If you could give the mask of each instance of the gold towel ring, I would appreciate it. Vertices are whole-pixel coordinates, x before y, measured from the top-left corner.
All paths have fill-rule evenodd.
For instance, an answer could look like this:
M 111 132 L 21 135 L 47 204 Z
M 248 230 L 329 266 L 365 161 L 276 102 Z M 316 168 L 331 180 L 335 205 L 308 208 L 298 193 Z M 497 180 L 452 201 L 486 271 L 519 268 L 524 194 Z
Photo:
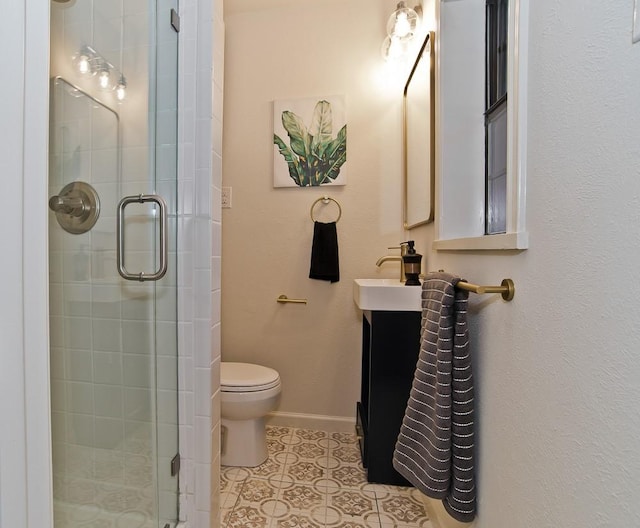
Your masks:
M 340 219 L 342 214 L 342 209 L 339 202 L 333 198 L 326 196 L 321 197 L 314 201 L 311 207 L 310 212 L 311 219 L 314 223 L 316 221 L 313 215 L 313 212 L 315 205 L 322 201 L 325 205 L 332 201 L 337 205 L 339 212 L 337 219 L 335 220 L 336 224 Z

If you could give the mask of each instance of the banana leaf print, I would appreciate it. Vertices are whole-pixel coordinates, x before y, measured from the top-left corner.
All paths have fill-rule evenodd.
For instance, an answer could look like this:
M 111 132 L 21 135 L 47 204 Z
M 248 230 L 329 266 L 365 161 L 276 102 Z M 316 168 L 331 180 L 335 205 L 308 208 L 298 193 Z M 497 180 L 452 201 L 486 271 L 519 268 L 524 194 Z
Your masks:
M 338 132 L 337 136 L 333 138 L 333 122 L 331 104 L 324 100 L 316 102 L 310 126 L 308 130 L 301 118 L 293 112 L 286 110 L 282 112 L 281 118 L 282 124 L 287 133 L 289 140 L 289 146 L 278 135 L 274 133 L 274 143 L 278 148 L 288 166 L 289 175 L 296 185 L 303 187 L 308 186 L 318 186 L 332 182 L 339 176 L 341 167 L 346 161 L 346 150 L 347 130 L 345 124 Z

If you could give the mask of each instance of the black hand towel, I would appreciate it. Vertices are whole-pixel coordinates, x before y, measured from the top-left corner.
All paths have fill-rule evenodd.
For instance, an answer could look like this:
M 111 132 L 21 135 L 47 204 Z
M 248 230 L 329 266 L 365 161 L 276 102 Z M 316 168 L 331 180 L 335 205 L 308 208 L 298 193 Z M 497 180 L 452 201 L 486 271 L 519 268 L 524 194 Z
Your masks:
M 336 222 L 324 223 L 315 221 L 311 255 L 311 261 L 309 278 L 334 282 L 339 281 L 339 271 L 338 248 Z

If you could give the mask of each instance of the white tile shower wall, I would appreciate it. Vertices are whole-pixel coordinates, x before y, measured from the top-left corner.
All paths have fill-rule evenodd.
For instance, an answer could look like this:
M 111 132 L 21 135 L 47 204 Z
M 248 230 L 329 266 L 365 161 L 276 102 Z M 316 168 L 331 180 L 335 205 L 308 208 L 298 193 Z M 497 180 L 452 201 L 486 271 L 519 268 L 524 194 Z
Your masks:
M 219 202 L 214 196 L 220 193 L 222 144 L 214 144 L 212 139 L 220 137 L 222 126 L 222 80 L 224 35 L 222 23 L 222 0 L 182 0 L 180 5 L 181 23 L 179 65 L 179 263 L 179 395 L 181 475 L 180 519 L 189 523 L 190 528 L 219 527 L 219 444 L 217 440 L 220 424 L 219 401 L 220 319 L 220 280 L 221 234 Z
M 219 384 L 220 330 L 219 308 L 221 237 L 219 202 L 221 175 L 222 61 L 224 39 L 221 1 L 213 3 L 185 0 L 181 3 L 182 29 L 180 40 L 180 101 L 179 247 L 179 385 L 180 441 L 183 460 L 181 476 L 181 519 L 190 521 L 191 527 L 204 528 L 217 525 L 219 428 L 218 390 Z M 144 358 L 134 354 L 148 346 L 147 316 L 139 312 L 134 299 L 122 305 L 128 319 L 122 330 L 123 358 L 114 350 L 102 350 L 94 354 L 92 365 L 82 359 L 91 343 L 91 328 L 75 324 L 82 312 L 69 312 L 77 303 L 69 303 L 79 296 L 87 298 L 80 290 L 86 284 L 76 283 L 69 293 L 62 293 L 63 269 L 74 269 L 64 265 L 65 252 L 53 245 L 51 268 L 52 296 L 52 345 L 62 345 L 70 330 L 78 327 L 80 337 L 74 343 L 72 363 L 59 348 L 54 361 L 56 377 L 62 377 L 66 370 L 73 379 L 67 388 L 61 381 L 59 391 L 54 391 L 54 406 L 61 419 L 54 431 L 54 442 L 60 444 L 71 431 L 78 441 L 93 442 L 95 421 L 75 412 L 83 400 L 83 380 L 93 372 L 106 387 L 123 384 L 122 372 L 126 360 L 129 375 L 139 369 Z M 109 39 L 115 42 L 119 28 L 110 22 L 114 17 L 100 11 L 102 26 L 112 28 L 99 35 L 93 35 L 92 13 L 87 4 L 80 5 L 77 11 L 53 11 L 52 19 L 63 19 L 52 31 L 64 48 L 64 52 L 52 57 L 52 72 L 69 76 L 73 74 L 61 58 L 70 56 L 82 40 L 92 42 L 94 37 L 107 45 Z M 149 183 L 139 177 L 148 173 L 148 151 L 146 147 L 146 131 L 139 127 L 134 116 L 123 114 L 122 189 L 112 189 L 112 194 L 147 192 Z M 118 318 L 122 314 L 109 312 L 108 306 L 118 306 L 123 297 L 135 297 L 135 291 L 122 292 L 105 284 L 92 286 L 91 295 L 105 311 L 100 315 L 106 319 Z M 134 53 L 141 43 L 126 37 L 123 70 L 127 72 L 130 86 L 134 88 L 137 74 L 146 75 L 145 54 Z M 123 387 L 121 397 L 124 401 L 123 413 L 133 420 L 148 400 L 146 387 Z M 140 24 L 139 11 L 145 8 L 145 2 L 125 2 L 125 35 L 132 35 L 131 24 Z M 130 110 L 145 107 L 144 94 L 129 91 Z M 96 410 L 101 423 L 117 414 L 115 408 Z M 86 162 L 99 167 L 105 165 L 94 159 Z M 99 171 L 94 172 L 98 182 L 104 179 Z M 217 144 L 211 149 L 213 136 Z
M 148 378 L 152 357 L 143 353 L 151 348 L 153 318 L 145 299 L 152 298 L 149 285 L 120 285 L 115 271 L 115 243 L 99 229 L 102 223 L 115 224 L 115 206 L 105 208 L 89 240 L 101 248 L 95 251 L 80 237 L 71 237 L 57 229 L 51 238 L 51 318 L 54 417 L 53 433 L 56 468 L 60 474 L 76 471 L 65 456 L 67 445 L 90 446 L 107 455 L 106 449 L 126 443 L 134 428 L 150 438 L 153 434 L 148 425 L 153 410 L 152 381 Z M 54 156 L 50 194 L 56 194 L 63 183 L 57 167 L 73 156 L 72 163 L 65 167 L 65 179 L 86 179 L 89 173 L 104 203 L 115 204 L 121 195 L 150 192 L 154 187 L 147 177 L 151 163 L 147 140 L 149 123 L 146 117 L 147 99 L 148 24 L 146 0 L 97 1 L 77 3 L 68 11 L 52 6 L 51 25 L 52 40 L 51 73 L 64 77 L 118 110 L 122 135 L 121 180 L 115 183 L 108 181 L 117 170 L 117 151 L 113 145 L 98 143 L 106 137 L 105 126 L 109 123 L 93 115 L 89 120 L 81 107 L 65 109 L 65 118 L 74 122 L 60 124 L 66 135 L 59 156 Z M 181 390 L 188 391 L 180 400 L 180 415 L 185 425 L 193 424 L 194 392 L 194 367 L 190 357 L 181 357 L 180 373 L 175 372 L 170 350 L 165 350 L 161 344 L 175 342 L 174 315 L 161 309 L 159 302 L 157 365 L 158 379 L 159 455 L 163 462 L 174 454 L 173 447 L 161 439 L 173 437 L 175 405 L 172 395 L 178 373 Z M 69 60 L 83 43 L 89 43 L 126 74 L 129 87 L 126 104 L 118 107 L 112 95 L 95 91 L 90 81 L 77 76 Z M 180 268 L 188 270 L 178 280 L 183 289 L 180 296 L 181 329 L 192 329 L 195 310 L 193 305 L 194 275 L 193 241 L 187 239 L 180 257 Z M 175 84 L 170 66 L 165 72 L 162 65 L 176 64 L 169 60 L 161 62 L 157 73 L 159 85 L 157 104 L 159 124 L 170 121 L 174 112 Z M 159 138 L 167 147 L 158 148 L 157 166 L 158 190 L 172 205 L 177 196 L 167 182 L 170 174 L 162 169 L 175 164 L 174 135 L 165 135 Z M 126 233 L 131 245 L 148 251 L 137 254 L 142 268 L 149 255 L 148 232 L 134 227 Z M 193 179 L 180 180 L 181 213 L 191 215 L 193 211 Z M 174 297 L 176 284 L 169 280 L 157 290 L 157 298 Z M 181 350 L 193 351 L 194 335 L 181 331 Z M 194 132 L 184 128 L 187 154 L 195 151 Z M 158 34 L 160 46 L 176 37 L 168 25 Z M 170 491 L 162 482 L 172 480 L 162 473 L 170 465 L 161 462 L 161 498 Z M 186 156 L 182 174 L 194 175 L 193 160 Z M 194 121 L 196 108 L 186 105 L 185 122 Z M 193 442 L 194 434 L 187 429 L 184 435 L 185 446 Z M 125 425 L 112 434 L 114 420 L 123 421 Z M 194 39 L 191 51 L 195 51 L 196 33 L 194 23 L 190 35 Z M 90 285 L 85 267 L 98 282 Z M 138 220 L 149 221 L 144 211 L 139 211 Z M 200 307 L 198 315 L 208 317 L 206 307 Z M 172 126 L 159 126 L 161 131 L 175 130 Z M 121 40 L 124 45 L 124 54 L 117 53 Z M 210 277 L 208 266 L 199 273 Z M 101 324 L 90 324 L 89 314 Z M 205 230 L 204 239 L 210 241 L 209 232 Z M 135 266 L 133 254 L 127 263 Z M 212 393 L 209 383 L 202 389 Z M 123 10 L 126 18 L 119 22 Z
M 122 155 L 120 179 L 114 183 L 113 174 L 119 171 L 112 113 L 95 106 L 90 111 L 84 98 L 56 101 L 55 111 L 64 106 L 64 112 L 55 116 L 50 195 L 58 193 L 61 185 L 75 179 L 84 179 L 93 184 L 100 195 L 103 208 L 99 221 L 89 234 L 76 236 L 66 234 L 53 222 L 50 241 L 52 302 L 51 334 L 53 423 L 54 477 L 56 498 L 74 499 L 64 481 L 69 477 L 105 479 L 99 461 L 109 461 L 111 482 L 131 483 L 131 476 L 122 465 L 122 456 L 128 459 L 139 453 L 139 441 L 143 440 L 145 449 L 152 445 L 153 381 L 150 375 L 155 356 L 151 356 L 153 308 L 146 301 L 153 296 L 150 285 L 121 285 L 115 270 L 115 243 L 111 228 L 115 223 L 115 205 L 122 194 L 136 194 L 153 190 L 153 184 L 148 180 L 149 166 L 147 96 L 145 77 L 149 50 L 147 40 L 131 41 L 131 20 L 119 23 L 123 8 L 130 9 L 132 2 L 102 1 L 78 3 L 68 10 L 52 9 L 51 75 L 60 75 L 117 110 L 120 117 Z M 91 44 L 128 76 L 129 85 L 127 105 L 117 106 L 111 94 L 96 91 L 91 82 L 77 76 L 69 60 L 84 42 Z M 157 351 L 159 436 L 158 455 L 167 460 L 176 451 L 162 439 L 174 437 L 175 399 L 170 396 L 175 390 L 176 373 L 170 351 L 159 347 Z M 175 341 L 174 316 L 158 309 L 159 343 Z M 148 227 L 127 232 L 131 245 L 148 251 L 138 254 L 143 264 L 149 258 Z M 175 112 L 175 105 L 162 106 L 173 94 L 163 92 L 158 99 L 158 110 L 165 119 Z M 157 299 L 174 296 L 175 284 L 169 282 L 158 289 Z M 161 482 L 172 480 L 165 474 L 169 463 L 161 463 Z M 123 37 L 125 49 L 123 64 L 117 51 Z M 161 483 L 160 498 L 167 497 L 171 488 Z M 148 213 L 141 211 L 138 217 L 149 224 Z M 162 160 L 167 165 L 171 164 L 168 148 Z M 148 32 L 137 23 L 138 37 Z

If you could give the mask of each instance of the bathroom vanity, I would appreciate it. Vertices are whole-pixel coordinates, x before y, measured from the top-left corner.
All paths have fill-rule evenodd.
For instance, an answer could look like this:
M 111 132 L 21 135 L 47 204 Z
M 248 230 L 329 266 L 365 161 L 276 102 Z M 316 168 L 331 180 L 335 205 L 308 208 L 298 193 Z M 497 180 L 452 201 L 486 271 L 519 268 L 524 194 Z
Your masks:
M 357 405 L 357 421 L 356 426 L 362 458 L 369 482 L 386 484 L 411 486 L 393 467 L 392 461 L 396 440 L 401 426 L 413 379 L 419 352 L 421 313 L 417 311 L 403 311 L 363 310 L 362 339 L 362 365 L 361 398 Z

